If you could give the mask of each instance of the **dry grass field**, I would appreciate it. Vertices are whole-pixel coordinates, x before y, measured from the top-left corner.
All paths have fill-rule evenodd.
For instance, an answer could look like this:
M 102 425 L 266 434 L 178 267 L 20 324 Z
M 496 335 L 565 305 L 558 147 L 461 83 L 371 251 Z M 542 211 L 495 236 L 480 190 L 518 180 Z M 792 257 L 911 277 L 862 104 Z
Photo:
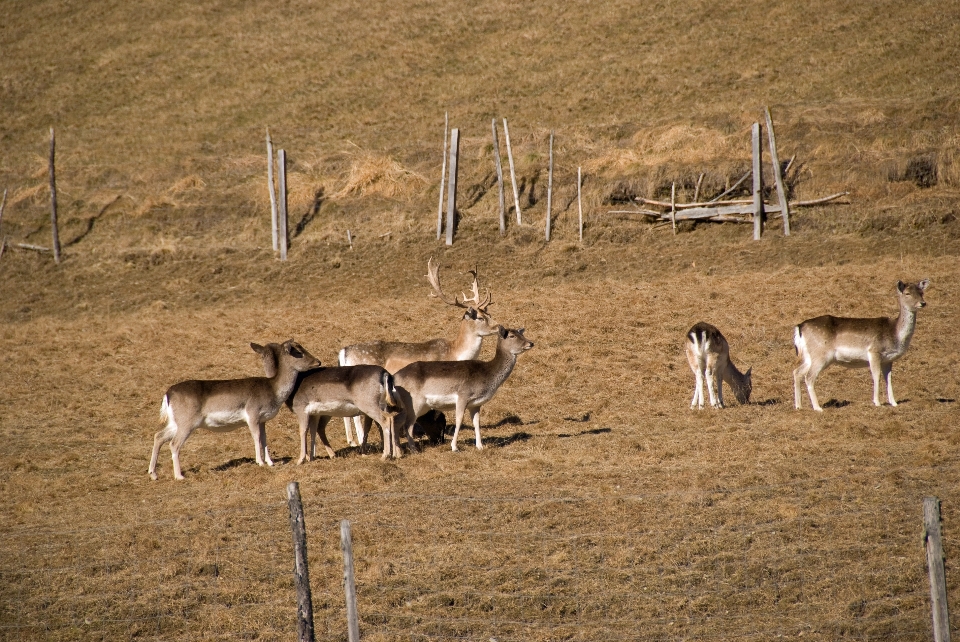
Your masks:
M 714 4 L 682 0 L 639 6 L 634 3 L 244 2 L 39 2 L 5 4 L 0 30 L 0 188 L 9 190 L 0 229 L 7 242 L 0 266 L 0 640 L 290 640 L 296 633 L 292 548 L 284 489 L 295 479 L 303 492 L 318 639 L 346 640 L 339 521 L 352 521 L 363 640 L 927 640 L 933 638 L 921 519 L 923 496 L 942 499 L 949 599 L 957 606 L 957 508 L 960 504 L 960 354 L 955 339 L 960 302 L 960 5 L 929 2 Z M 299 466 L 296 419 L 286 408 L 266 427 L 275 467 L 256 467 L 249 431 L 193 434 L 181 453 L 186 481 L 174 482 L 167 447 L 154 483 L 146 471 L 163 392 L 177 380 L 257 376 L 261 363 L 248 344 L 295 338 L 328 365 L 343 345 L 376 338 L 414 340 L 455 335 L 459 314 L 429 295 L 425 261 L 439 259 L 446 288 L 467 288 L 467 271 L 477 264 L 497 319 L 536 342 L 482 414 L 484 450 L 476 452 L 467 426 L 459 454 L 435 445 L 391 463 L 347 448 L 339 421 L 328 429 L 339 456 Z M 894 316 L 897 279 L 932 281 L 910 350 L 892 371 L 899 407 L 873 407 L 869 372 L 831 367 L 817 381 L 824 413 L 792 408 L 793 325 L 814 315 Z M 793 199 L 850 191 L 843 204 L 797 211 L 787 239 L 773 219 L 759 242 L 743 224 L 681 224 L 677 232 L 609 211 L 629 209 L 631 196 L 667 197 L 674 182 L 687 200 L 702 172 L 704 193 L 714 196 L 749 169 L 750 127 L 771 106 L 782 159 L 797 156 L 788 178 Z M 690 411 L 693 380 L 682 351 L 685 330 L 702 319 L 724 331 L 737 366 L 753 368 L 753 401 L 721 410 Z M 434 240 L 444 111 L 461 131 L 460 225 L 452 248 Z M 290 156 L 291 252 L 282 264 L 270 248 L 264 128 Z M 490 120 L 509 118 L 525 220 L 499 236 Z M 57 127 L 62 262 L 15 244 L 50 245 L 46 155 L 50 126 Z M 556 132 L 555 235 L 544 243 L 547 139 Z M 577 243 L 576 167 L 584 168 L 585 242 Z

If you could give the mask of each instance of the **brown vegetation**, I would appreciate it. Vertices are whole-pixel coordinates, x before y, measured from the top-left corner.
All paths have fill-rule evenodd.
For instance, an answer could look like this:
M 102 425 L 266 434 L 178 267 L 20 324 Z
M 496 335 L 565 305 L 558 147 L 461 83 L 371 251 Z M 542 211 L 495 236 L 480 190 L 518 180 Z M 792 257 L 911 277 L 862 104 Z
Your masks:
M 10 191 L 0 233 L 13 243 L 50 244 L 44 153 L 50 125 L 57 127 L 63 261 L 8 245 L 0 268 L 0 639 L 290 639 L 295 608 L 284 485 L 299 479 L 304 497 L 318 629 L 323 639 L 344 639 L 337 521 L 353 520 L 364 639 L 580 640 L 649 639 L 929 639 L 930 619 L 921 532 L 921 497 L 942 498 L 949 593 L 955 601 L 958 485 L 960 204 L 957 7 L 934 3 L 708 5 L 682 0 L 655 5 L 524 3 L 62 3 L 26 2 L 0 20 L 0 187 Z M 378 338 L 410 341 L 454 334 L 458 318 L 429 295 L 424 264 L 432 254 L 452 273 L 480 265 L 498 318 L 536 342 L 483 414 L 485 451 L 435 446 L 391 464 L 344 449 L 342 431 L 329 430 L 341 457 L 296 467 L 297 425 L 287 409 L 266 426 L 275 468 L 255 466 L 247 432 L 194 434 L 181 454 L 186 481 L 171 480 L 169 450 L 161 451 L 158 483 L 146 471 L 163 391 L 176 380 L 257 376 L 260 366 L 247 344 L 295 338 L 328 365 L 343 345 Z M 619 195 L 663 196 L 674 182 L 688 199 L 701 172 L 708 195 L 720 191 L 749 168 L 749 127 L 771 105 L 782 159 L 797 154 L 796 199 L 851 190 L 850 204 L 801 211 L 787 239 L 774 226 L 756 243 L 745 226 L 684 223 L 678 232 L 606 212 Z M 932 280 L 912 345 L 892 375 L 900 406 L 874 408 L 867 371 L 830 369 L 817 381 L 825 413 L 792 410 L 792 324 L 815 315 L 894 315 L 896 281 Z M 753 367 L 753 404 L 690 412 L 694 381 L 682 352 L 684 331 L 701 319 L 721 328 L 741 368 Z M 452 249 L 434 242 L 444 110 L 461 130 L 462 222 Z M 526 222 L 498 236 L 489 119 L 509 117 Z M 292 250 L 285 264 L 271 253 L 264 134 L 290 155 Z M 542 243 L 549 131 L 557 132 L 553 242 Z M 585 168 L 585 243 L 576 243 L 576 167 Z

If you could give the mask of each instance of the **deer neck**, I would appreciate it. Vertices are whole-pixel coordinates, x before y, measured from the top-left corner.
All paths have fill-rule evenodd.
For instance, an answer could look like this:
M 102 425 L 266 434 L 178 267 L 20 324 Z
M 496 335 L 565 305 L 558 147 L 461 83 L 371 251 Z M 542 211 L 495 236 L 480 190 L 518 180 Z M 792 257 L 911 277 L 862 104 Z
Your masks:
M 902 355 L 908 348 L 915 330 L 916 322 L 916 311 L 905 306 L 901 305 L 899 314 L 893 325 L 896 357 Z
M 496 390 L 510 375 L 517 361 L 517 356 L 502 346 L 502 342 L 498 344 L 496 353 L 493 359 L 486 363 L 486 370 Z
M 479 355 L 482 343 L 482 337 L 471 330 L 472 322 L 463 319 L 459 327 L 458 334 L 454 342 L 450 346 L 449 351 L 449 355 L 450 360 L 460 361 L 465 360 L 473 360 Z
M 735 395 L 740 403 L 746 403 L 746 397 L 745 392 L 747 388 L 747 379 L 745 374 L 739 371 L 732 361 L 728 358 L 728 367 L 723 373 L 723 379 L 730 385 L 733 390 Z
M 296 386 L 298 375 L 298 371 L 291 367 L 281 364 L 278 368 L 277 374 L 272 378 L 268 380 L 274 392 L 276 398 L 280 404 L 284 403 L 290 396 Z

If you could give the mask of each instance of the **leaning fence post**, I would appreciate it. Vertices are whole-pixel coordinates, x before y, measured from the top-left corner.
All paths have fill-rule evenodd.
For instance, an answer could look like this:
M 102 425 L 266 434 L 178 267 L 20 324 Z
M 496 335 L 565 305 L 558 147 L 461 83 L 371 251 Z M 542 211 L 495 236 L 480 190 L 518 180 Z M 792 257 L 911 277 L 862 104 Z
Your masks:
M 49 173 L 49 181 L 51 197 L 52 242 L 55 263 L 59 264 L 61 250 L 59 238 L 56 189 L 55 174 L 55 137 L 54 128 L 51 126 L 50 131 Z
M 935 642 L 950 642 L 950 629 L 944 566 L 944 555 L 941 536 L 940 501 L 935 497 L 924 497 L 923 504 L 924 536 L 929 574 L 932 608 L 933 631 Z
M 579 241 L 582 245 L 583 239 L 583 217 L 581 193 L 582 187 L 582 168 L 578 166 L 577 181 L 577 190 L 579 233 Z
M 279 228 L 278 233 L 280 246 L 281 260 L 286 262 L 289 239 L 288 234 L 287 191 L 286 178 L 286 159 L 285 150 L 281 149 L 278 151 L 279 197 Z
M 269 134 L 269 130 L 267 127 L 266 132 L 267 157 L 268 163 L 268 184 L 271 209 L 272 251 L 278 251 L 278 220 L 277 203 L 273 173 L 274 159 L 272 142 Z
M 450 150 L 449 157 L 450 170 L 448 182 L 447 216 L 446 245 L 451 246 L 453 243 L 454 229 L 456 225 L 456 199 L 458 167 L 459 135 L 459 129 L 455 128 L 451 130 Z
M 288 503 L 295 555 L 295 579 L 297 594 L 297 600 L 298 642 L 314 642 L 315 638 L 312 605 L 312 599 L 310 590 L 304 516 L 298 482 L 290 482 L 287 487 Z
M 442 163 L 441 179 L 440 183 L 437 224 L 437 240 L 440 240 L 442 234 L 443 216 L 443 207 L 446 166 L 447 160 L 447 145 L 449 121 L 448 116 L 448 112 L 445 112 L 445 124 Z
M 778 156 L 772 119 L 769 107 L 765 107 L 765 115 L 768 132 L 768 136 L 772 165 L 776 187 L 784 228 L 784 236 L 790 236 L 789 205 L 786 196 L 781 169 Z
M 512 185 L 517 220 L 517 224 L 521 225 L 521 214 L 517 182 L 510 138 L 508 127 L 507 119 L 504 117 L 503 122 L 505 134 L 505 138 Z
M 359 642 L 359 629 L 354 572 L 354 563 L 352 545 L 351 528 L 349 520 L 341 520 L 341 548 L 344 559 L 344 583 L 348 624 L 348 642 Z
M 761 128 L 759 123 L 754 123 L 752 129 L 752 155 L 753 161 L 752 170 L 753 178 L 754 240 L 760 240 L 763 229 L 763 220 L 764 214 L 762 189 L 763 185 L 762 178 L 762 151 L 760 143 L 761 135 Z
M 499 144 L 496 120 L 495 117 L 492 122 L 493 147 L 499 192 L 499 226 L 501 237 L 505 234 L 506 229 L 505 218 L 505 198 L 503 176 L 502 162 L 499 151 Z
M 550 134 L 549 145 L 548 182 L 547 199 L 547 207 L 545 231 L 545 240 L 549 243 L 551 235 L 552 198 L 553 170 L 554 161 L 553 152 L 554 133 L 552 130 Z

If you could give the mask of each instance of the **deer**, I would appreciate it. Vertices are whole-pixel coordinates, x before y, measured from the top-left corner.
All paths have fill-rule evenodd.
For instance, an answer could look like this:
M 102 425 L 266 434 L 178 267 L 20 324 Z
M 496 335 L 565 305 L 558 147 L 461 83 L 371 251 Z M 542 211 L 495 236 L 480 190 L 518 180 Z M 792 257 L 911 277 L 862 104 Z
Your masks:
M 353 366 L 323 368 L 305 373 L 299 377 L 296 389 L 287 401 L 287 405 L 297 416 L 300 428 L 300 455 L 298 464 L 316 457 L 316 439 L 318 433 L 329 458 L 336 458 L 336 453 L 331 447 L 326 435 L 326 427 L 332 416 L 348 418 L 362 414 L 378 423 L 383 433 L 383 459 L 401 457 L 394 429 L 395 418 L 400 414 L 400 422 L 406 421 L 403 410 L 397 399 L 393 376 L 382 367 L 374 365 L 357 365 Z M 414 449 L 412 439 L 408 434 L 408 444 Z M 308 433 L 310 440 L 309 449 L 307 442 Z
M 148 472 L 152 480 L 157 480 L 156 468 L 159 451 L 163 444 L 170 443 L 175 480 L 183 480 L 179 456 L 180 449 L 195 429 L 203 428 L 217 432 L 229 432 L 245 424 L 249 429 L 254 442 L 256 464 L 273 466 L 267 447 L 265 422 L 275 417 L 293 390 L 299 373 L 318 367 L 321 363 L 298 343 L 291 339 L 281 344 L 271 343 L 265 346 L 251 342 L 250 347 L 262 357 L 266 376 L 226 380 L 186 380 L 173 385 L 166 392 L 161 403 L 161 422 L 166 422 L 164 427 L 156 433 Z
M 483 338 L 498 333 L 499 323 L 491 317 L 488 308 L 493 302 L 489 291 L 482 299 L 479 292 L 478 267 L 468 272 L 473 276 L 471 298 L 461 292 L 462 300 L 455 295 L 452 301 L 443 293 L 439 277 L 439 264 L 433 264 L 431 256 L 427 265 L 428 270 L 427 277 L 432 289 L 431 295 L 453 307 L 465 309 L 461 319 L 457 336 L 452 342 L 442 337 L 419 343 L 376 341 L 347 346 L 340 351 L 338 358 L 340 366 L 377 365 L 394 374 L 410 363 L 426 361 L 458 361 L 476 359 L 481 349 Z M 361 426 L 361 418 L 357 416 L 354 420 L 357 440 L 351 435 L 350 418 L 344 418 L 347 441 L 350 446 L 356 446 L 365 440 L 369 421 L 365 420 Z
M 728 382 L 740 404 L 748 404 L 752 389 L 752 369 L 748 369 L 745 373 L 741 373 L 730 358 L 728 342 L 721 332 L 713 325 L 703 322 L 698 322 L 687 332 L 685 350 L 687 359 L 696 380 L 691 409 L 695 407 L 701 410 L 704 406 L 703 384 L 705 379 L 709 396 L 710 405 L 715 408 L 724 408 L 722 388 L 723 382 Z
M 885 381 L 888 400 L 891 406 L 898 406 L 891 386 L 892 363 L 906 353 L 915 331 L 917 311 L 925 307 L 924 294 L 931 282 L 926 278 L 915 284 L 897 283 L 899 313 L 896 318 L 847 318 L 825 315 L 803 321 L 794 328 L 794 343 L 800 364 L 794 371 L 795 409 L 801 409 L 801 381 L 805 382 L 811 405 L 815 411 L 822 412 L 814 387 L 818 375 L 827 367 L 835 363 L 848 368 L 869 367 L 873 378 L 873 404 L 881 407 L 879 393 L 881 374 Z
M 490 361 L 473 360 L 453 361 L 427 361 L 415 362 L 403 368 L 394 375 L 394 381 L 398 395 L 407 410 L 404 430 L 410 440 L 416 419 L 431 410 L 454 411 L 455 427 L 451 449 L 456 453 L 458 435 L 465 413 L 469 411 L 474 429 L 476 448 L 482 450 L 483 446 L 480 435 L 480 408 L 492 398 L 514 369 L 518 356 L 535 345 L 524 336 L 524 329 L 508 329 L 499 327 L 496 353 Z

